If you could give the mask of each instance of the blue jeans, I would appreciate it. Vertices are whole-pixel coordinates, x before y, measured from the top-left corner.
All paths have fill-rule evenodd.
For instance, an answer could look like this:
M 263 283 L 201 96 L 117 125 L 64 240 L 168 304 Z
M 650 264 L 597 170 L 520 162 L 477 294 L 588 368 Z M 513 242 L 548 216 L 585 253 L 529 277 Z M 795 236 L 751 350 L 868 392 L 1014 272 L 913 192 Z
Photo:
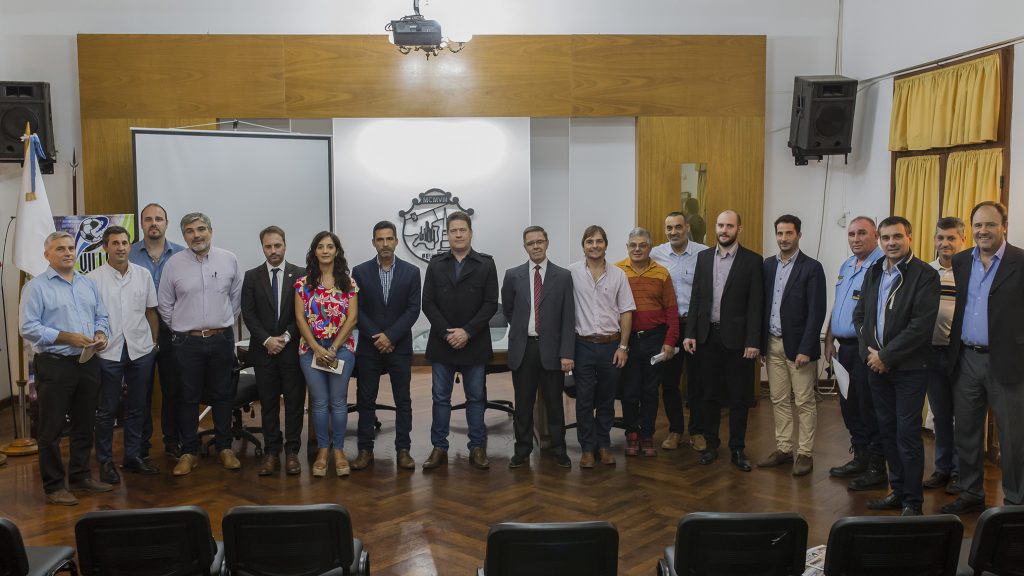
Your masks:
M 354 355 L 348 348 L 343 347 L 336 352 L 336 357 L 345 362 L 341 374 L 335 374 L 312 368 L 311 363 L 314 356 L 311 350 L 300 355 L 299 362 L 305 378 L 311 402 L 311 410 L 318 448 L 322 449 L 332 447 L 339 450 L 343 449 L 348 417 L 348 393 L 349 381 L 355 365 Z M 329 341 L 321 344 L 329 346 Z
M 130 360 L 126 344 L 122 349 L 120 360 L 115 361 L 99 358 L 101 381 L 95 423 L 95 439 L 96 459 L 99 464 L 112 461 L 113 457 L 112 451 L 114 422 L 122 391 L 122 383 L 126 384 L 127 390 L 124 406 L 123 440 L 125 461 L 140 457 L 143 443 L 149 440 L 148 436 L 144 437 L 145 414 L 150 408 L 149 402 L 153 381 L 153 367 L 156 356 L 156 352 L 151 352 L 134 360 Z
M 952 382 L 947 373 L 946 349 L 934 349 L 935 364 L 928 372 L 928 381 L 927 396 L 930 408 L 933 415 L 935 440 L 935 470 L 940 473 L 957 475 L 959 470 L 954 441 L 953 390 Z
M 575 364 L 573 372 L 576 388 L 577 437 L 583 452 L 592 452 L 597 448 L 611 448 L 610 431 L 614 421 L 614 403 L 621 370 L 613 365 L 613 358 L 619 341 L 597 344 L 577 339 L 575 345 Z
M 885 459 L 889 466 L 889 479 L 892 490 L 901 500 L 904 506 L 921 507 L 923 500 L 924 447 L 921 433 L 924 399 L 927 386 L 927 372 L 923 370 L 891 371 L 882 375 L 869 370 L 869 382 Z
M 434 447 L 447 451 L 449 447 L 448 439 L 451 413 L 451 397 L 454 385 L 455 372 L 461 373 L 466 401 L 466 417 L 469 430 L 469 449 L 486 447 L 487 433 L 484 421 L 484 413 L 486 405 L 485 365 L 459 365 L 440 363 L 432 363 L 432 409 L 431 442 Z

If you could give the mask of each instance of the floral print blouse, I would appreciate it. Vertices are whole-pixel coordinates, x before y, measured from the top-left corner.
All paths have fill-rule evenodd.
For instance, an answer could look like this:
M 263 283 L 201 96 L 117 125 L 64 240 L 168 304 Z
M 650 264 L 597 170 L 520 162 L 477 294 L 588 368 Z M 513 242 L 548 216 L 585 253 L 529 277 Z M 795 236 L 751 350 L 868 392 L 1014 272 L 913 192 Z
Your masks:
M 335 338 L 346 320 L 351 298 L 356 295 L 359 289 L 354 280 L 350 280 L 351 284 L 351 290 L 346 292 L 336 289 L 327 289 L 322 284 L 310 289 L 306 284 L 306 276 L 301 276 L 294 285 L 298 297 L 302 299 L 304 307 L 306 321 L 314 337 L 318 340 L 331 340 Z M 354 353 L 355 349 L 354 337 L 350 334 L 343 346 Z M 299 353 L 304 354 L 310 349 L 303 339 L 299 347 Z

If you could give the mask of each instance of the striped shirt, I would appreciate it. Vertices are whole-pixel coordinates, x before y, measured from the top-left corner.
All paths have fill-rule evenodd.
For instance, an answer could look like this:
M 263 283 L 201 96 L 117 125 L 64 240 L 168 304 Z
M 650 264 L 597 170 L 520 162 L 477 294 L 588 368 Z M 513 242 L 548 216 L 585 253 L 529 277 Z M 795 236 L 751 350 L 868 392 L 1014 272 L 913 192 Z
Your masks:
M 955 307 L 956 291 L 954 275 L 951 267 L 942 267 L 940 261 L 937 259 L 929 264 L 939 273 L 941 285 L 941 294 L 938 314 L 932 340 L 933 346 L 948 346 L 950 337 L 951 325 Z
M 382 266 L 378 257 L 376 260 L 378 267 L 379 278 L 382 290 L 384 304 L 387 305 L 391 284 L 395 267 L 395 260 L 393 260 L 390 268 L 386 269 Z
M 679 340 L 679 326 L 676 296 L 669 270 L 652 259 L 645 270 L 638 272 L 631 266 L 631 261 L 627 258 L 616 264 L 627 276 L 636 307 L 632 321 L 632 332 L 651 330 L 664 325 L 667 327 L 664 344 L 674 346 Z

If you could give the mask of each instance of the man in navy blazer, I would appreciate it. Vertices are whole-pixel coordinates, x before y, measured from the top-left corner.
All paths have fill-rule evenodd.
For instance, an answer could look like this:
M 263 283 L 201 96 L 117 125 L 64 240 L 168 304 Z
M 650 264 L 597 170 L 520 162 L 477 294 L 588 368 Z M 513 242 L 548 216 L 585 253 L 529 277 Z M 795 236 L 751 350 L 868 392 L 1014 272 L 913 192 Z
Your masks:
M 374 441 L 376 417 L 375 411 L 381 375 L 387 373 L 390 378 L 396 409 L 396 433 L 395 444 L 398 468 L 409 470 L 415 469 L 415 463 L 410 454 L 412 418 L 410 390 L 412 352 L 412 339 L 411 328 L 418 318 L 421 304 L 421 282 L 419 268 L 396 257 L 395 252 L 398 243 L 396 226 L 387 220 L 374 225 L 372 243 L 378 256 L 354 267 L 352 277 L 360 288 L 357 326 L 359 331 L 356 355 L 358 422 L 357 436 L 359 452 L 351 467 L 356 470 L 365 469 L 373 460 Z
M 820 356 L 820 333 L 826 314 L 825 275 L 821 264 L 800 251 L 801 222 L 798 217 L 789 214 L 779 217 L 774 223 L 779 254 L 764 260 L 764 307 L 762 327 L 761 354 L 767 366 L 775 428 L 776 448 L 758 467 L 773 467 L 793 462 L 792 475 L 803 476 L 811 472 L 813 465 L 812 453 L 816 426 L 816 409 L 815 386 L 817 379 L 816 361 Z M 799 419 L 797 450 L 793 453 L 793 419 L 790 396 L 795 396 Z
M 554 264 L 547 259 L 548 236 L 545 230 L 538 226 L 529 226 L 523 233 L 524 247 L 529 257 L 528 262 L 506 271 L 501 291 L 503 311 L 510 324 L 508 335 L 508 364 L 512 372 L 515 395 L 515 451 L 508 468 L 516 468 L 528 462 L 533 446 L 533 413 L 538 387 L 543 395 L 547 413 L 551 450 L 557 465 L 568 468 L 572 466 L 566 451 L 562 397 L 565 372 L 572 370 L 575 344 L 575 302 L 572 278 L 569 271 Z

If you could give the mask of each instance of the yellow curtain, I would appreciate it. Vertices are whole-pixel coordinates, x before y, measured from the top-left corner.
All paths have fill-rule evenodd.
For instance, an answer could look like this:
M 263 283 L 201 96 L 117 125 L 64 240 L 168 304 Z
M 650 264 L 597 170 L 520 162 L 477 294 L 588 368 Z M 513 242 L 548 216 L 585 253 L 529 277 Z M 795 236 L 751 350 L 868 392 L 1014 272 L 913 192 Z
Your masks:
M 913 230 L 912 236 L 913 240 L 912 246 L 915 256 L 927 262 L 934 259 L 934 227 L 938 217 L 939 177 L 939 157 L 934 155 L 898 158 L 896 166 L 894 214 L 905 217 L 911 223 Z
M 1000 95 L 1000 54 L 994 53 L 989 56 L 896 81 L 894 85 L 889 147 L 891 151 L 922 150 L 991 141 L 998 139 Z
M 948 156 L 942 206 L 944 216 L 960 216 L 965 222 L 967 240 L 966 247 L 974 246 L 969 219 L 971 211 L 976 204 L 983 201 L 999 201 L 1001 196 L 999 182 L 1003 172 L 1003 149 L 993 148 L 952 153 Z

